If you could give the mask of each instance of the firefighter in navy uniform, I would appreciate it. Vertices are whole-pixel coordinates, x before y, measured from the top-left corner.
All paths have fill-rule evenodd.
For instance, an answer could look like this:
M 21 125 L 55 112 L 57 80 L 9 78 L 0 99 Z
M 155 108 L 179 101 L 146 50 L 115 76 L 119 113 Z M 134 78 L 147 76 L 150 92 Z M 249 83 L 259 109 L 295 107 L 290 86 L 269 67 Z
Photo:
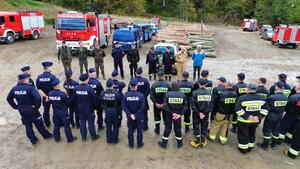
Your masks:
M 116 70 L 114 70 L 111 75 L 112 77 L 113 83 L 113 87 L 114 91 L 118 91 L 123 97 L 123 89 L 124 89 L 126 85 L 125 82 L 121 81 L 120 81 L 116 78 L 118 78 L 118 71 Z M 121 127 L 122 119 L 122 108 L 120 109 L 118 109 L 119 119 L 119 128 Z M 121 105 L 120 106 L 121 108 Z
M 291 87 L 286 83 L 287 77 L 287 75 L 283 73 L 282 73 L 278 75 L 278 79 L 279 81 L 284 83 L 284 88 L 283 92 L 288 98 L 291 93 Z M 269 90 L 269 95 L 271 95 L 275 94 L 275 90 L 276 86 L 274 83 L 274 86 L 273 84 Z
M 156 81 L 157 69 L 158 60 L 158 56 L 156 52 L 155 51 L 154 47 L 151 47 L 150 51 L 147 53 L 146 64 L 149 64 L 148 75 L 149 73 L 149 78 L 150 82 L 152 80 L 152 76 L 153 76 L 155 81 Z
M 70 118 L 70 122 L 73 128 L 74 127 L 76 126 L 78 129 L 80 125 L 79 122 L 79 118 L 77 112 L 75 110 L 74 95 L 74 88 L 80 84 L 77 81 L 73 80 L 73 74 L 72 70 L 67 70 L 65 73 L 66 79 L 63 85 L 65 89 L 70 100 L 69 109 Z
M 227 143 L 228 129 L 228 125 L 229 127 L 231 117 L 234 112 L 235 104 L 237 98 L 237 94 L 236 93 L 233 89 L 233 87 L 232 83 L 228 82 L 226 82 L 225 89 L 225 91 L 221 92 L 218 97 L 214 100 L 212 101 L 217 102 L 213 105 L 217 105 L 215 117 L 213 119 L 215 120 L 212 120 L 209 134 L 209 138 L 211 141 L 215 141 L 218 133 L 220 132 L 219 137 L 220 143 L 223 145 Z
M 12 88 L 8 95 L 6 100 L 12 108 L 18 110 L 21 116 L 21 118 L 22 122 L 26 129 L 26 134 L 28 138 L 32 144 L 36 144 L 38 140 L 38 139 L 35 135 L 34 131 L 32 128 L 32 124 L 34 124 L 37 129 L 44 139 L 52 138 L 54 136 L 45 128 L 40 112 L 39 114 L 39 109 L 41 105 L 41 98 L 38 92 L 33 86 L 29 85 L 29 75 L 27 74 L 21 74 L 19 75 L 18 76 L 19 82 L 16 86 Z
M 201 73 L 201 78 L 206 79 L 207 79 L 207 84 L 206 89 L 210 91 L 211 93 L 213 90 L 213 82 L 210 80 L 208 80 L 209 72 L 208 70 L 202 70 Z M 194 90 L 200 89 L 199 88 L 199 83 L 197 80 L 194 84 Z
M 25 66 L 20 69 L 22 72 L 22 73 L 30 75 L 29 76 L 29 85 L 33 85 L 31 86 L 35 87 L 35 84 L 31 77 L 32 73 L 30 67 L 31 66 Z
M 284 152 L 291 158 L 295 158 L 299 155 L 300 147 L 300 108 L 300 83 L 296 83 L 298 84 L 295 87 L 295 91 L 296 93 L 292 95 L 289 99 L 286 109 L 290 111 L 288 112 L 291 113 L 295 115 L 295 121 L 293 131 L 293 137 L 291 141 L 290 148 Z
M 194 87 L 192 82 L 188 81 L 189 75 L 189 73 L 185 71 L 184 71 L 182 75 L 183 76 L 183 80 L 178 83 L 179 87 L 179 91 L 186 95 L 187 101 L 187 110 L 184 115 L 184 118 L 185 132 L 187 132 L 189 131 L 189 127 L 191 124 L 191 118 L 190 120 L 191 112 L 191 99 L 193 90 L 193 86 Z
M 272 140 L 271 145 L 272 148 L 275 148 L 278 143 L 279 137 L 279 130 L 280 124 L 288 99 L 283 93 L 284 86 L 284 82 L 277 82 L 276 84 L 275 93 L 277 94 L 272 95 L 267 98 L 267 103 L 269 107 L 269 112 L 264 121 L 263 128 L 263 139 L 264 137 L 263 143 L 260 144 L 261 148 L 265 150 L 267 150 L 270 143 L 270 140 Z
M 107 80 L 106 85 L 107 89 L 101 93 L 100 97 L 102 105 L 103 105 L 105 113 L 106 132 L 106 136 L 107 140 L 106 140 L 108 144 L 117 144 L 118 142 L 119 126 L 119 120 L 118 109 L 122 108 L 120 104 L 122 100 L 122 96 L 118 91 L 114 91 L 113 86 L 113 81 L 112 79 L 108 79 L 108 82 Z
M 211 111 L 210 121 L 212 121 L 216 114 L 218 105 L 215 104 L 218 103 L 213 101 L 216 100 L 219 96 L 220 93 L 225 90 L 226 78 L 222 77 L 221 77 L 216 80 L 218 80 L 217 83 L 218 86 L 214 87 L 212 91 L 212 110 L 211 108 L 212 113 Z
M 239 73 L 238 75 L 237 73 L 238 83 L 233 86 L 234 89 L 237 94 L 238 99 L 239 97 L 244 95 L 247 94 L 247 84 L 244 82 L 245 78 L 245 74 L 243 73 Z M 232 118 L 231 125 L 232 123 L 232 128 L 230 130 L 231 132 L 236 133 L 237 121 L 237 114 L 234 113 Z
M 169 45 L 166 49 L 166 51 L 163 55 L 163 62 L 162 60 L 164 67 L 164 72 L 167 80 L 167 76 L 168 78 L 168 80 L 171 81 L 172 75 L 172 67 L 175 63 L 175 58 L 174 54 L 171 50 L 171 48 Z
M 143 71 L 142 67 L 139 67 L 136 72 L 136 76 L 137 75 L 135 79 L 136 79 L 138 83 L 138 87 L 137 91 L 143 94 L 145 99 L 145 109 L 143 123 L 143 129 L 144 131 L 148 130 L 148 114 L 149 106 L 147 97 L 149 96 L 150 92 L 150 85 L 149 81 L 145 78 L 143 76 Z M 128 91 L 130 91 L 130 88 L 128 88 Z
M 43 104 L 44 110 L 43 115 L 43 119 L 46 126 L 47 127 L 49 127 L 51 123 L 50 122 L 50 115 L 49 113 L 50 109 L 50 105 L 48 97 L 48 94 L 53 88 L 51 84 L 52 82 L 56 77 L 51 73 L 52 71 L 52 67 L 53 63 L 51 62 L 42 62 L 42 65 L 44 69 L 44 72 L 37 77 L 36 82 L 37 90 L 38 88 L 39 92 L 43 99 Z
M 89 78 L 88 74 L 81 74 L 79 78 L 81 82 L 81 84 L 75 87 L 74 91 L 75 95 L 74 99 L 75 103 L 76 110 L 78 114 L 80 123 L 80 132 L 82 137 L 82 141 L 86 141 L 87 133 L 87 122 L 88 124 L 88 129 L 92 140 L 96 140 L 100 137 L 96 133 L 94 121 L 95 121 L 94 109 L 95 109 L 97 102 L 97 98 L 96 93 L 94 89 L 88 85 L 89 79 Z
M 163 108 L 166 114 L 165 115 L 165 129 L 163 134 L 162 139 L 159 143 L 159 147 L 166 148 L 167 146 L 168 140 L 172 130 L 172 124 L 174 124 L 175 138 L 177 141 L 177 147 L 180 148 L 183 146 L 181 128 L 181 116 L 184 115 L 184 114 L 187 109 L 187 100 L 185 95 L 179 91 L 178 87 L 178 83 L 179 82 L 175 81 L 171 83 L 171 86 L 172 90 L 167 93 L 164 98 L 164 101 Z
M 160 133 L 161 113 L 162 115 L 163 120 L 165 123 L 165 115 L 166 113 L 163 108 L 164 97 L 167 92 L 171 90 L 171 87 L 169 82 L 165 80 L 164 72 L 163 71 L 159 71 L 161 72 L 158 72 L 158 81 L 152 84 L 150 92 L 150 99 L 152 100 L 153 104 L 154 115 L 155 127 L 155 133 L 159 135 Z
M 55 141 L 58 142 L 61 140 L 60 131 L 60 123 L 62 122 L 67 140 L 68 144 L 69 143 L 73 142 L 78 137 L 74 137 L 71 130 L 69 116 L 68 108 L 70 104 L 70 101 L 66 93 L 62 92 L 60 89 L 60 82 L 57 78 L 52 81 L 51 85 L 53 86 L 54 90 L 50 91 L 49 94 L 49 100 L 51 105 L 52 103 L 53 113 L 53 120 L 54 128 L 53 133 Z
M 136 48 L 136 44 L 134 43 L 131 44 L 131 49 L 128 50 L 127 55 L 127 59 L 129 63 L 130 72 L 131 78 L 136 77 L 136 72 L 138 65 L 138 63 L 140 60 L 139 50 Z
M 137 147 L 139 148 L 143 147 L 144 143 L 143 142 L 143 123 L 145 108 L 145 99 L 143 94 L 137 91 L 138 87 L 138 82 L 135 78 L 130 81 L 131 90 L 124 95 L 122 101 L 122 105 L 123 109 L 126 114 L 127 118 L 128 134 L 128 139 L 129 147 L 132 148 L 134 147 L 134 131 L 137 130 Z
M 267 82 L 267 79 L 263 77 L 261 77 L 260 79 L 259 77 L 257 91 L 255 92 L 258 92 L 256 93 L 262 96 L 263 96 L 266 100 L 269 94 L 269 91 L 265 86 Z
M 194 148 L 198 148 L 199 146 L 204 147 L 207 145 L 207 141 L 206 141 L 208 125 L 209 113 L 211 108 L 211 104 L 212 94 L 206 89 L 207 81 L 208 80 L 204 79 L 201 78 L 197 81 L 199 81 L 199 89 L 193 92 L 192 97 L 193 120 L 194 136 L 194 140 L 190 143 Z
M 104 91 L 103 87 L 101 83 L 97 78 L 96 69 L 94 68 L 90 68 L 89 71 L 89 80 L 88 84 L 95 90 L 97 98 L 97 102 L 101 101 L 100 100 L 100 95 L 102 91 Z M 103 125 L 103 107 L 99 104 L 97 104 L 95 108 L 97 114 L 97 118 L 98 130 L 102 130 L 104 128 Z
M 255 93 L 257 88 L 255 84 L 248 84 L 247 94 L 239 97 L 235 105 L 235 112 L 238 116 L 237 120 L 238 120 L 237 126 L 238 148 L 238 150 L 243 154 L 247 154 L 245 153 L 251 152 L 254 147 L 255 143 L 255 139 L 256 129 L 261 121 L 268 113 L 268 106 L 265 99 L 261 96 Z

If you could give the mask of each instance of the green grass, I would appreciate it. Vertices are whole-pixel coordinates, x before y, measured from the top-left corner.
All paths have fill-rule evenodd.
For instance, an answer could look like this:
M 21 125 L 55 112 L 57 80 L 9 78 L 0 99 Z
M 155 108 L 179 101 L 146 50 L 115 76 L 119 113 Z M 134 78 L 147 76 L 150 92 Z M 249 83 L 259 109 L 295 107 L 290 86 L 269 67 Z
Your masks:
M 0 0 L 0 10 L 3 11 L 8 11 L 27 10 L 35 10 L 44 12 L 45 23 L 49 25 L 53 24 L 52 23 L 52 19 L 56 17 L 57 13 L 60 11 L 67 11 L 67 9 L 57 6 L 43 2 L 36 1 L 32 0 Z

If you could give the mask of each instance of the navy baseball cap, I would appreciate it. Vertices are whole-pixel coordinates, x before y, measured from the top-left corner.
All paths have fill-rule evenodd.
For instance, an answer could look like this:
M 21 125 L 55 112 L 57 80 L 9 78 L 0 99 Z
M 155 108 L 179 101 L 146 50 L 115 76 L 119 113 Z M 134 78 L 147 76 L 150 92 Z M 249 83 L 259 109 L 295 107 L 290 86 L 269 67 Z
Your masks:
M 279 79 L 282 80 L 286 80 L 287 79 L 287 75 L 283 73 L 282 73 L 278 75 Z
M 276 86 L 282 89 L 282 88 L 286 87 L 285 86 L 284 82 L 278 81 L 280 82 L 275 83 Z
M 112 87 L 114 82 L 113 81 L 112 79 L 108 79 L 106 83 L 107 88 L 108 87 Z
M 118 71 L 116 70 L 114 70 L 111 75 L 113 77 L 119 76 L 118 75 Z
M 59 84 L 60 82 L 61 81 L 57 78 L 55 78 L 51 83 L 52 86 L 55 86 Z
M 226 78 L 225 77 L 221 77 L 216 79 L 219 80 L 223 83 L 226 83 Z
M 242 80 L 246 79 L 245 78 L 245 74 L 244 73 L 241 73 L 237 74 L 237 77 Z
M 97 71 L 96 70 L 95 68 L 90 68 L 89 71 L 89 73 L 93 73 Z
M 201 76 L 205 77 L 209 75 L 209 71 L 207 70 L 202 70 L 201 72 Z
M 84 81 L 88 79 L 89 78 L 88 74 L 81 74 L 79 78 L 80 81 Z
M 161 77 L 165 75 L 166 74 L 162 71 L 159 71 L 158 74 L 159 77 Z
M 257 88 L 257 86 L 255 84 L 251 83 L 250 84 L 249 83 L 247 87 L 252 90 L 256 90 Z
M 46 62 L 42 62 L 42 66 L 45 67 L 49 67 L 53 65 L 53 63 L 48 61 L 44 61 Z
M 143 68 L 142 67 L 138 67 L 136 71 L 137 74 L 139 74 L 143 73 Z
M 20 70 L 24 72 L 25 71 L 26 71 L 30 70 L 30 66 L 25 66 L 20 69 Z
M 204 85 L 207 84 L 207 79 L 202 78 L 201 77 L 198 81 L 200 85 Z
M 65 76 L 68 78 L 72 76 L 73 72 L 70 68 L 69 71 L 68 69 L 65 73 Z
M 189 76 L 189 72 L 185 71 L 184 71 L 182 75 L 184 76 L 182 77 L 188 78 Z
M 19 74 L 18 77 L 19 80 L 25 79 L 30 77 L 30 75 L 26 74 L 22 73 L 24 74 Z
M 135 78 L 130 81 L 130 86 L 137 86 L 138 82 Z

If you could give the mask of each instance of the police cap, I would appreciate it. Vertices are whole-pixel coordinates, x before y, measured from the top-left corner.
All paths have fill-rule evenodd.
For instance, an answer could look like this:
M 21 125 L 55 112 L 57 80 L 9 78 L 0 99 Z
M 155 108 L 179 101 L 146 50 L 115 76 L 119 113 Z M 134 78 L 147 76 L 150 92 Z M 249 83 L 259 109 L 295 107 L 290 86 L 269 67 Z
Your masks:
M 57 78 L 55 78 L 51 83 L 52 86 L 55 86 L 59 84 L 60 82 L 61 81 Z
M 284 82 L 278 81 L 280 82 L 275 83 L 275 84 L 278 88 L 282 88 L 281 89 L 285 87 L 285 86 Z
M 116 70 L 114 70 L 111 75 L 113 77 L 119 76 L 118 75 L 118 71 Z
M 73 72 L 70 68 L 69 71 L 68 69 L 65 73 L 65 76 L 68 78 L 72 76 Z
M 166 74 L 162 71 L 159 71 L 158 74 L 159 77 L 161 77 L 165 75 Z
M 24 74 L 19 74 L 18 77 L 19 80 L 25 79 L 30 77 L 30 75 L 26 74 L 22 73 Z
M 143 68 L 142 67 L 138 67 L 136 71 L 137 74 L 139 74 L 143 73 Z
M 45 67 L 50 67 L 54 64 L 52 62 L 46 61 L 44 62 L 42 62 L 42 66 Z
M 30 66 L 25 66 L 20 69 L 20 70 L 24 72 L 25 71 L 26 71 L 30 70 Z
M 80 81 L 84 81 L 88 79 L 89 78 L 88 74 L 81 74 L 79 78 Z
M 112 79 L 108 79 L 106 83 L 107 88 L 108 87 L 112 87 L 114 82 L 113 81 Z
M 96 70 L 95 68 L 90 68 L 89 71 L 89 73 L 93 73 L 97 71 Z
M 249 83 L 247 87 L 252 90 L 256 90 L 257 88 L 257 86 L 255 84 L 251 83 Z
M 137 86 L 138 82 L 135 78 L 130 81 L 130 86 Z

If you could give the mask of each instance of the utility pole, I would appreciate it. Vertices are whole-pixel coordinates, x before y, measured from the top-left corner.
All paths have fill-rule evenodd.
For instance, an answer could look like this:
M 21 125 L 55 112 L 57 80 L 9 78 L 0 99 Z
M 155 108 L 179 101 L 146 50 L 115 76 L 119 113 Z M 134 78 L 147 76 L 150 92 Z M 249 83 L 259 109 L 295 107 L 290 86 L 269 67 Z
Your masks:
M 163 6 L 164 8 L 166 4 L 165 0 L 163 0 Z

